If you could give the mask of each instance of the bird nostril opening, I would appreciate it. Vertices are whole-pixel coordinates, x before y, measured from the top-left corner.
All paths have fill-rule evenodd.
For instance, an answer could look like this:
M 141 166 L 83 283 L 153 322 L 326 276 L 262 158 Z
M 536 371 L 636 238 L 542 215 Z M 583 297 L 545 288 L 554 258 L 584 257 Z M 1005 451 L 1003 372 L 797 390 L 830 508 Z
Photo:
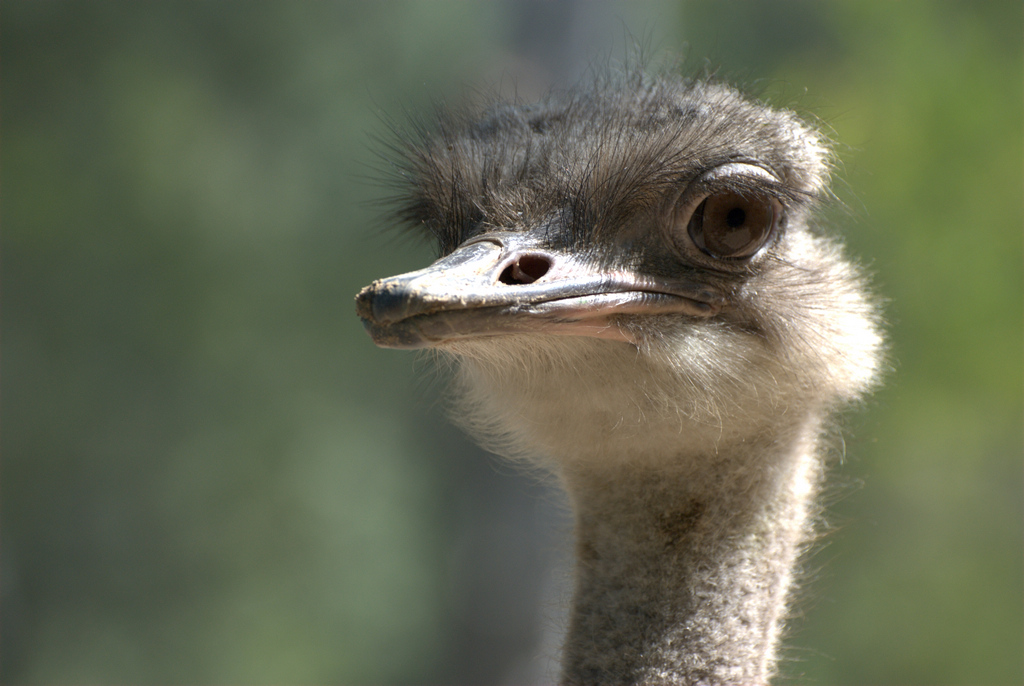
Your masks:
M 550 259 L 539 255 L 523 255 L 507 266 L 502 272 L 498 280 L 502 283 L 509 285 L 521 285 L 533 283 L 545 275 L 551 267 Z

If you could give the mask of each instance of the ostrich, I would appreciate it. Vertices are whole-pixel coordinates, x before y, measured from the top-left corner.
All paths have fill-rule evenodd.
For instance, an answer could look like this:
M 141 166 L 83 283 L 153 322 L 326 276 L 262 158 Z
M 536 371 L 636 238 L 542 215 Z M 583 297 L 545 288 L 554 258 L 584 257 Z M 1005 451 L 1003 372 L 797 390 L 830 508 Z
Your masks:
M 722 84 L 635 71 L 550 96 L 538 104 L 496 103 L 471 111 L 443 113 L 434 131 L 420 130 L 399 146 L 400 219 L 433 235 L 442 257 L 423 270 L 375 281 L 356 296 L 357 311 L 377 346 L 434 349 L 453 358 L 459 420 L 494 450 L 531 459 L 553 473 L 568 493 L 575 529 L 575 585 L 560 677 L 565 684 L 765 684 L 772 677 L 797 559 L 811 537 L 823 461 L 822 444 L 830 416 L 871 389 L 878 374 L 881 344 L 877 315 L 858 269 L 846 259 L 840 242 L 811 229 L 812 212 L 827 193 L 831 156 L 825 136 L 789 111 L 771 109 Z

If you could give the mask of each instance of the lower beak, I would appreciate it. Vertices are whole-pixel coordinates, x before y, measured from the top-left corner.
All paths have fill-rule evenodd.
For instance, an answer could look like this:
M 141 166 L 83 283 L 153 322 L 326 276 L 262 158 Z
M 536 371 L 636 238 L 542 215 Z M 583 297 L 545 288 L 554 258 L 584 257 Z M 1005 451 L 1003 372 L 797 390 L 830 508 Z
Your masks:
M 530 233 L 501 233 L 473 239 L 423 270 L 375 281 L 356 295 L 356 310 L 377 346 L 393 348 L 415 348 L 439 346 L 447 342 L 489 336 L 529 333 L 586 336 L 636 343 L 629 333 L 619 326 L 623 315 L 658 315 L 673 314 L 704 318 L 717 314 L 722 304 L 721 296 L 697 282 L 639 275 L 628 271 L 602 268 L 543 247 Z

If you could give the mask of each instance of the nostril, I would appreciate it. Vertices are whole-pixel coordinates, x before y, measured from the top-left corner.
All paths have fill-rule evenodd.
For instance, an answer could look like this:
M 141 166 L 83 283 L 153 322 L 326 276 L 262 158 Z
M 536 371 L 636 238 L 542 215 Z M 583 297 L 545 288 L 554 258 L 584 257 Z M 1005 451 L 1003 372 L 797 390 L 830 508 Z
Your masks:
M 513 266 L 513 274 L 518 277 L 522 283 L 531 283 L 543 277 L 548 271 L 551 265 L 550 261 L 546 257 L 539 255 L 523 255 Z
M 540 255 L 524 255 L 519 257 L 505 268 L 499 277 L 499 281 L 508 285 L 521 285 L 533 283 L 545 275 L 550 268 L 551 264 L 548 258 Z

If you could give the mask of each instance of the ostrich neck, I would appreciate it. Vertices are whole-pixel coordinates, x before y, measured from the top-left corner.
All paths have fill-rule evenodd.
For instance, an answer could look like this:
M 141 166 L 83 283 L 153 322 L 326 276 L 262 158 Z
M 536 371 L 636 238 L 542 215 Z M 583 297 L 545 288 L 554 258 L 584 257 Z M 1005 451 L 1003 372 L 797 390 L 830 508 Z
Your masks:
M 815 450 L 820 421 L 812 418 L 785 436 L 744 443 L 698 460 L 683 458 L 638 469 L 635 461 L 601 469 L 566 469 L 563 475 L 576 515 L 577 580 L 563 662 L 563 684 L 765 684 L 773 674 L 775 653 L 795 561 L 808 534 L 808 508 L 817 486 L 819 463 Z

